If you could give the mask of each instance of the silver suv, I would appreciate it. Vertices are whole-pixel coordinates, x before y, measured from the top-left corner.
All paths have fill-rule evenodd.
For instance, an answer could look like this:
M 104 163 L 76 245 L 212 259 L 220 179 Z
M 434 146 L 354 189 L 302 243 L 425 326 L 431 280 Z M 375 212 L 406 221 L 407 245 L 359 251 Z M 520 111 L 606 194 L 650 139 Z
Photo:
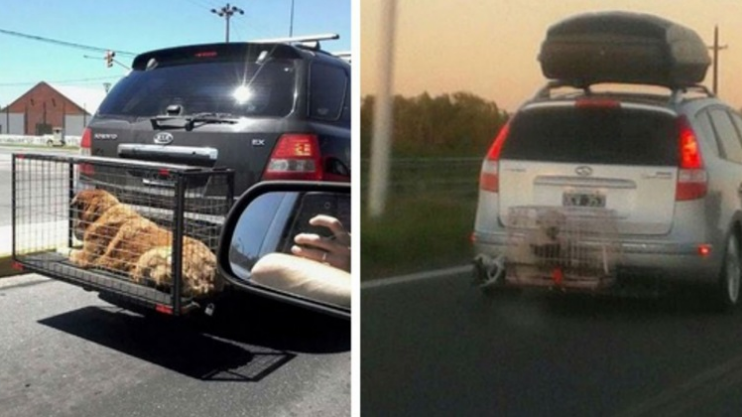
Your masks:
M 475 270 L 482 284 L 489 288 L 534 286 L 593 291 L 611 290 L 635 284 L 653 287 L 662 283 L 701 283 L 713 290 L 715 305 L 726 310 L 738 304 L 740 292 L 740 242 L 742 234 L 742 116 L 701 86 L 670 89 L 664 94 L 641 92 L 595 92 L 591 85 L 564 90 L 564 83 L 552 82 L 533 99 L 522 106 L 497 137 L 483 163 L 473 239 L 476 253 Z

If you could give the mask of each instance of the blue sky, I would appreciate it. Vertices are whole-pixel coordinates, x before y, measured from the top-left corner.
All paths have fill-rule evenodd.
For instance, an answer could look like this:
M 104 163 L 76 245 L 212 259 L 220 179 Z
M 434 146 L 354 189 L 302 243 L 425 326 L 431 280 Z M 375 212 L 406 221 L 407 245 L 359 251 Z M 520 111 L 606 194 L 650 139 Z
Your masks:
M 199 43 L 223 42 L 225 35 L 225 20 L 210 11 L 225 6 L 226 2 L 211 0 L 3 0 L 3 17 L 0 21 L 0 29 L 68 42 L 109 49 L 138 53 L 165 47 Z M 127 71 L 120 67 L 106 68 L 102 53 L 57 45 L 0 33 L 0 107 L 9 104 L 38 82 L 43 81 L 102 89 L 104 82 L 114 82 Z M 351 47 L 351 0 L 294 0 L 293 36 L 333 32 L 340 34 L 340 40 L 325 42 L 322 48 L 332 51 L 349 51 Z M 238 0 L 229 3 L 244 10 L 244 15 L 235 14 L 231 20 L 230 41 L 284 37 L 289 35 L 292 0 Z M 133 57 L 119 54 L 117 59 L 129 65 Z M 85 59 L 83 55 L 96 56 L 101 59 Z

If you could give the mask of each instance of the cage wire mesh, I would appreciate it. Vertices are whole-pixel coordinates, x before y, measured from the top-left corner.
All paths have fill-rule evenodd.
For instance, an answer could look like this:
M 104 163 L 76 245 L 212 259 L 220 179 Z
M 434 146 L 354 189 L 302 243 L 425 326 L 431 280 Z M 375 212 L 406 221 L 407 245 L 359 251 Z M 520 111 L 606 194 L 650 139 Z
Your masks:
M 16 261 L 34 271 L 99 290 L 106 290 L 141 301 L 177 306 L 181 301 L 212 294 L 222 289 L 217 275 L 215 255 L 222 224 L 232 202 L 233 179 L 231 171 L 224 170 L 181 168 L 161 168 L 149 163 L 122 160 L 25 154 L 13 156 L 13 254 Z
M 622 252 L 618 237 L 618 218 L 615 211 L 601 208 L 534 206 L 519 206 L 509 208 L 506 226 L 507 233 L 506 254 L 506 280 L 515 283 L 539 286 L 554 286 L 579 289 L 598 289 L 612 284 L 616 277 L 616 269 L 621 260 Z

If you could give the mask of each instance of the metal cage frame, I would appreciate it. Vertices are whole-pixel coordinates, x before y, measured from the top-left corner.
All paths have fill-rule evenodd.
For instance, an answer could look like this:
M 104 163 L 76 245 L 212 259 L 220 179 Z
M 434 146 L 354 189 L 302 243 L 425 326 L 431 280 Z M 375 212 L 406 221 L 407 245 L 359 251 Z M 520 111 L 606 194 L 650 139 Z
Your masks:
M 234 200 L 234 172 L 228 169 L 195 167 L 124 159 L 69 155 L 25 153 L 13 153 L 12 158 L 12 255 L 14 267 L 25 271 L 37 273 L 84 288 L 135 306 L 148 308 L 172 315 L 181 315 L 198 308 L 199 300 L 184 294 L 183 269 L 183 244 L 186 234 L 186 225 L 192 217 L 209 218 L 214 224 L 216 245 L 225 218 Z M 159 189 L 142 185 L 125 189 L 130 196 L 154 196 L 166 203 L 168 213 L 172 210 L 171 276 L 170 293 L 133 281 L 128 281 L 108 272 L 94 268 L 86 269 L 73 264 L 67 257 L 53 250 L 24 253 L 18 240 L 19 228 L 27 226 L 32 230 L 33 225 L 19 224 L 19 205 L 24 204 L 19 199 L 19 177 L 24 163 L 55 164 L 64 167 L 59 172 L 67 171 L 61 182 L 66 182 L 67 190 L 55 190 L 62 198 L 67 197 L 67 247 L 73 248 L 74 240 L 72 199 L 81 188 L 95 188 L 95 181 L 85 177 L 81 165 L 133 172 L 134 171 L 166 178 L 173 183 L 159 195 L 154 192 Z M 194 182 L 210 181 L 217 178 L 222 189 L 221 194 L 204 197 L 197 201 L 207 201 L 209 212 L 199 213 L 197 205 L 187 201 L 186 195 Z M 218 247 L 211 247 L 212 252 L 216 253 Z M 110 184 L 105 189 L 112 189 Z

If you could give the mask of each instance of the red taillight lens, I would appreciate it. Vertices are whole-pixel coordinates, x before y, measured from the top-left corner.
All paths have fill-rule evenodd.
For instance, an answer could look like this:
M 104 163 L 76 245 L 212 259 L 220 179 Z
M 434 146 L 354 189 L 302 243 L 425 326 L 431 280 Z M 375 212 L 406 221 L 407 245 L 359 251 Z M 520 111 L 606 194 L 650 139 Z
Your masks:
M 684 117 L 679 118 L 679 133 L 680 167 L 682 169 L 703 169 L 703 163 L 697 139 L 695 134 L 687 119 Z
M 676 190 L 676 201 L 685 201 L 698 199 L 704 197 L 707 192 L 707 176 L 697 138 L 689 122 L 685 116 L 681 116 L 678 120 L 679 132 L 679 166 Z
M 92 133 L 90 128 L 85 128 L 80 142 L 81 154 L 90 155 L 90 150 L 92 146 Z
M 510 123 L 508 121 L 499 132 L 489 150 L 487 155 L 487 159 L 495 161 L 499 160 L 501 151 L 503 146 L 506 139 L 509 134 L 510 127 Z
M 212 58 L 218 56 L 218 55 L 217 51 L 200 51 L 193 55 L 197 58 Z
M 598 98 L 583 98 L 575 101 L 575 108 L 620 108 L 620 102 L 615 100 L 610 99 Z
M 276 146 L 271 156 L 263 175 L 263 180 L 323 180 L 323 170 L 321 162 L 321 155 L 317 136 L 312 134 L 285 134 L 280 137 Z
M 92 133 L 90 128 L 85 128 L 80 142 L 80 154 L 88 156 L 91 155 L 92 141 Z M 79 165 L 79 174 L 91 175 L 94 173 L 94 169 L 92 165 L 83 163 Z
M 160 313 L 171 315 L 173 314 L 173 310 L 171 306 L 161 304 L 157 304 L 155 308 L 156 311 Z
M 508 122 L 500 131 L 492 144 L 482 165 L 480 177 L 480 189 L 492 192 L 499 192 L 499 178 L 498 174 L 499 170 L 499 160 L 501 151 L 508 134 L 509 136 L 510 123 Z

